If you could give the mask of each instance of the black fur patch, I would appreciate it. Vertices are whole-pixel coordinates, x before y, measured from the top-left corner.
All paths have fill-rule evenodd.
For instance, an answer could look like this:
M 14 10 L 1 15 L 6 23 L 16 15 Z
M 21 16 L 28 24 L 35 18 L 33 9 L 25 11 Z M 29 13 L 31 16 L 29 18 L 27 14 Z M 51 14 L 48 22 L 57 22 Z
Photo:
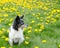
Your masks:
M 17 16 L 14 21 L 13 26 L 14 29 L 18 31 L 18 28 L 25 23 L 24 22 L 23 20 L 22 20 L 24 16 L 18 17 L 20 16 Z
M 13 44 L 16 45 L 19 43 L 17 41 L 16 44 L 13 40 Z

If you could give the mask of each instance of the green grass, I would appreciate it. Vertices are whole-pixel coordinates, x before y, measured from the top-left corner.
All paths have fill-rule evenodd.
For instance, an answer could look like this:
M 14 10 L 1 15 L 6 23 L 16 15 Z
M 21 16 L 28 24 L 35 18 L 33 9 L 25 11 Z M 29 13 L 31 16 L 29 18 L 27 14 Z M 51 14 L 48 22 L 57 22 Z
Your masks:
M 27 3 L 25 6 L 23 1 L 23 3 L 21 3 L 22 5 L 18 5 L 16 4 L 17 3 L 12 1 L 12 2 L 8 2 L 3 4 L 3 5 L 0 5 L 0 10 L 2 10 L 2 11 L 0 11 L 0 21 L 2 21 L 0 22 L 0 48 L 3 47 L 9 48 L 11 46 L 9 45 L 8 41 L 5 41 L 6 37 L 8 37 L 8 31 L 7 30 L 9 30 L 10 27 L 13 21 L 15 18 L 18 15 L 20 14 L 20 15 L 23 15 L 24 14 L 26 16 L 24 17 L 25 24 L 28 24 L 28 28 L 26 28 L 26 30 L 24 30 L 24 37 L 25 37 L 25 41 L 20 45 L 20 48 L 35 48 L 35 46 L 38 46 L 39 48 L 60 48 L 59 45 L 60 45 L 60 1 L 59 0 L 38 0 L 34 2 L 33 0 L 31 3 L 28 0 L 26 1 Z M 18 45 L 13 45 L 13 47 L 12 48 L 18 48 Z M 30 4 L 31 5 L 31 7 L 27 7 L 28 5 L 27 4 Z M 25 41 L 28 41 L 29 42 L 29 44 L 26 44 Z M 46 40 L 46 42 L 42 42 L 43 40 Z M 6 16 L 4 14 L 8 14 L 8 16 Z M 5 36 L 5 38 L 2 38 L 2 36 Z M 40 28 L 43 25 L 44 27 Z M 30 38 L 26 38 L 26 36 Z M 32 21 L 34 21 L 33 24 Z M 32 27 L 32 28 L 29 28 L 29 27 Z M 39 31 L 39 30 L 42 30 L 42 31 Z M 32 31 L 29 33 L 29 31 Z M 0 3 L 3 2 L 1 1 Z M 8 8 L 7 10 L 6 8 Z M 33 9 L 31 10 L 31 8 Z M 50 18 L 48 18 L 50 16 Z M 10 21 L 12 19 L 12 21 Z M 48 23 L 47 25 L 46 23 Z M 37 30 L 36 32 L 35 30 Z M 23 7 L 26 6 L 26 7 Z M 11 9 L 14 8 L 14 9 Z M 16 10 L 13 10 L 16 9 Z M 37 6 L 35 7 L 35 6 Z M 38 7 L 40 7 L 38 8 Z M 45 8 L 45 7 L 47 7 Z M 49 8 L 47 9 L 47 8 Z M 48 21 L 48 20 L 50 20 Z M 1 33 L 3 33 L 1 34 Z M 20 0 L 19 0 L 20 1 Z M 39 3 L 40 2 L 40 3 Z M 55 12 L 54 11 L 55 11 Z M 53 19 L 52 19 L 53 18 Z M 56 21 L 55 21 L 56 20 Z

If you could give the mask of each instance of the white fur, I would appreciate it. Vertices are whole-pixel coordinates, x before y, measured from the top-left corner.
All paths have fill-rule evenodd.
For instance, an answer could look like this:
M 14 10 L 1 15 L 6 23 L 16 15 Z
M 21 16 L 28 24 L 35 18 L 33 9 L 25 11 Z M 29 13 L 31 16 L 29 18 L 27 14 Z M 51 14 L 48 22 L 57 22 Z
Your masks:
M 15 44 L 17 41 L 18 43 L 19 46 L 24 40 L 23 31 L 23 29 L 19 28 L 19 30 L 17 31 L 14 29 L 13 28 L 11 25 L 11 29 L 9 33 L 9 43 L 12 47 L 13 45 L 13 40 Z

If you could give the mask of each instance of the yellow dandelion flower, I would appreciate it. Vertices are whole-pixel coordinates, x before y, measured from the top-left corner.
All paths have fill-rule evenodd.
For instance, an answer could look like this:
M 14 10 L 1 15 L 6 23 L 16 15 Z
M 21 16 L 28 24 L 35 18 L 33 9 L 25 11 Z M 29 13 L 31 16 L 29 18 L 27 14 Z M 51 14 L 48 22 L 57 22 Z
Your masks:
M 42 40 L 42 43 L 46 43 L 47 41 L 46 40 Z
M 42 8 L 42 5 L 39 5 L 38 8 Z
M 11 23 L 10 23 L 7 25 L 11 26 Z
M 3 28 L 1 29 L 4 31 L 7 29 Z
M 45 21 L 50 22 L 50 20 L 47 20 Z
M 39 17 L 36 18 L 39 19 Z
M 54 20 L 54 18 L 51 18 L 51 20 Z
M 6 17 L 8 17 L 8 14 L 2 14 Z
M 10 31 L 11 30 L 7 30 L 8 34 Z
M 19 14 L 18 12 L 18 16 L 21 16 L 20 12 Z
M 44 29 L 44 25 L 43 24 L 39 27 L 42 29 Z
M 31 2 L 32 2 L 32 0 L 28 1 Z
M 17 13 L 19 17 L 21 15 L 20 12 L 17 11 L 16 13 Z
M 29 39 L 29 37 L 27 36 L 24 38 Z
M 11 7 L 11 10 L 16 11 L 17 9 L 13 7 L 12 9 Z
M 60 10 L 57 10 L 57 12 L 60 12 Z
M 12 0 L 8 0 L 8 2 L 12 2 Z
M 48 24 L 48 22 L 45 23 Z
M 40 13 L 37 14 L 40 15 Z
M 4 0 L 1 1 L 2 5 L 3 4 L 7 2 Z
M 6 36 L 2 36 L 1 38 L 6 38 Z
M 56 10 L 57 9 L 52 10 L 51 14 L 52 13 L 53 15 L 56 11 Z
M 0 6 L 2 6 L 2 3 L 0 3 Z
M 37 46 L 33 47 L 36 48 L 40 48 Z
M 22 29 L 25 31 L 26 29 L 27 28 Z
M 53 22 L 56 22 L 57 20 L 55 18 Z
M 60 47 L 60 44 L 57 46 Z
M 40 22 L 41 20 L 41 22 L 45 20 L 41 19 Z
M 47 16 L 47 19 L 51 18 L 51 16 Z
M 30 31 L 32 30 L 28 30 L 28 33 L 32 32 Z
M 13 17 L 12 19 L 11 17 L 10 22 L 13 21 Z
M 13 12 L 11 9 L 9 12 Z
M 39 29 L 40 33 L 42 30 L 43 29 Z
M 36 2 L 36 0 L 32 1 L 35 2 Z
M 25 44 L 29 44 L 29 42 L 27 41 L 25 41 Z
M 5 19 L 0 19 L 3 21 Z
M 37 17 L 40 15 L 37 15 L 39 14 L 35 15 Z
M 57 21 L 55 18 L 51 18 L 52 22 L 53 23 Z
M 28 29 L 31 29 L 33 27 L 29 26 L 28 25 Z
M 47 10 L 48 10 L 48 8 L 46 6 L 42 9 Z
M 39 31 L 37 30 L 39 29 L 35 29 L 35 32 Z
M 45 11 L 44 14 L 47 14 Z
M 58 14 L 57 13 L 56 18 L 59 18 L 60 14 Z
M 0 24 L 2 22 L 0 19 Z
M 39 26 L 40 24 L 41 23 L 36 24 Z
M 29 10 L 30 9 L 31 11 L 31 5 L 28 4 L 27 6 Z
M 34 23 L 36 21 L 32 20 L 31 23 Z
M 13 47 L 8 47 L 11 48 Z
M 5 40 L 6 41 L 8 41 L 10 39 L 6 37 Z
M 4 46 L 2 47 L 0 48 L 7 48 Z
M 8 9 L 10 8 L 4 7 L 2 8 L 6 11 L 10 10 Z
M 34 12 L 32 15 L 35 16 Z
M 0 34 L 4 34 L 3 33 L 0 29 Z

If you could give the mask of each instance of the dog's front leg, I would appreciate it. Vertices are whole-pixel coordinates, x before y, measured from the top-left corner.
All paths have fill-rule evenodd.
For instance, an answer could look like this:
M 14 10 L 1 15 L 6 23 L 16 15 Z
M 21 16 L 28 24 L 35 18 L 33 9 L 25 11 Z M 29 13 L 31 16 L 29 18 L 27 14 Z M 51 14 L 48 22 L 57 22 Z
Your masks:
M 20 47 L 20 45 L 24 40 L 24 38 L 20 38 L 19 41 L 18 47 L 19 45 Z
M 13 40 L 11 39 L 9 39 L 9 42 L 10 46 L 13 46 Z

